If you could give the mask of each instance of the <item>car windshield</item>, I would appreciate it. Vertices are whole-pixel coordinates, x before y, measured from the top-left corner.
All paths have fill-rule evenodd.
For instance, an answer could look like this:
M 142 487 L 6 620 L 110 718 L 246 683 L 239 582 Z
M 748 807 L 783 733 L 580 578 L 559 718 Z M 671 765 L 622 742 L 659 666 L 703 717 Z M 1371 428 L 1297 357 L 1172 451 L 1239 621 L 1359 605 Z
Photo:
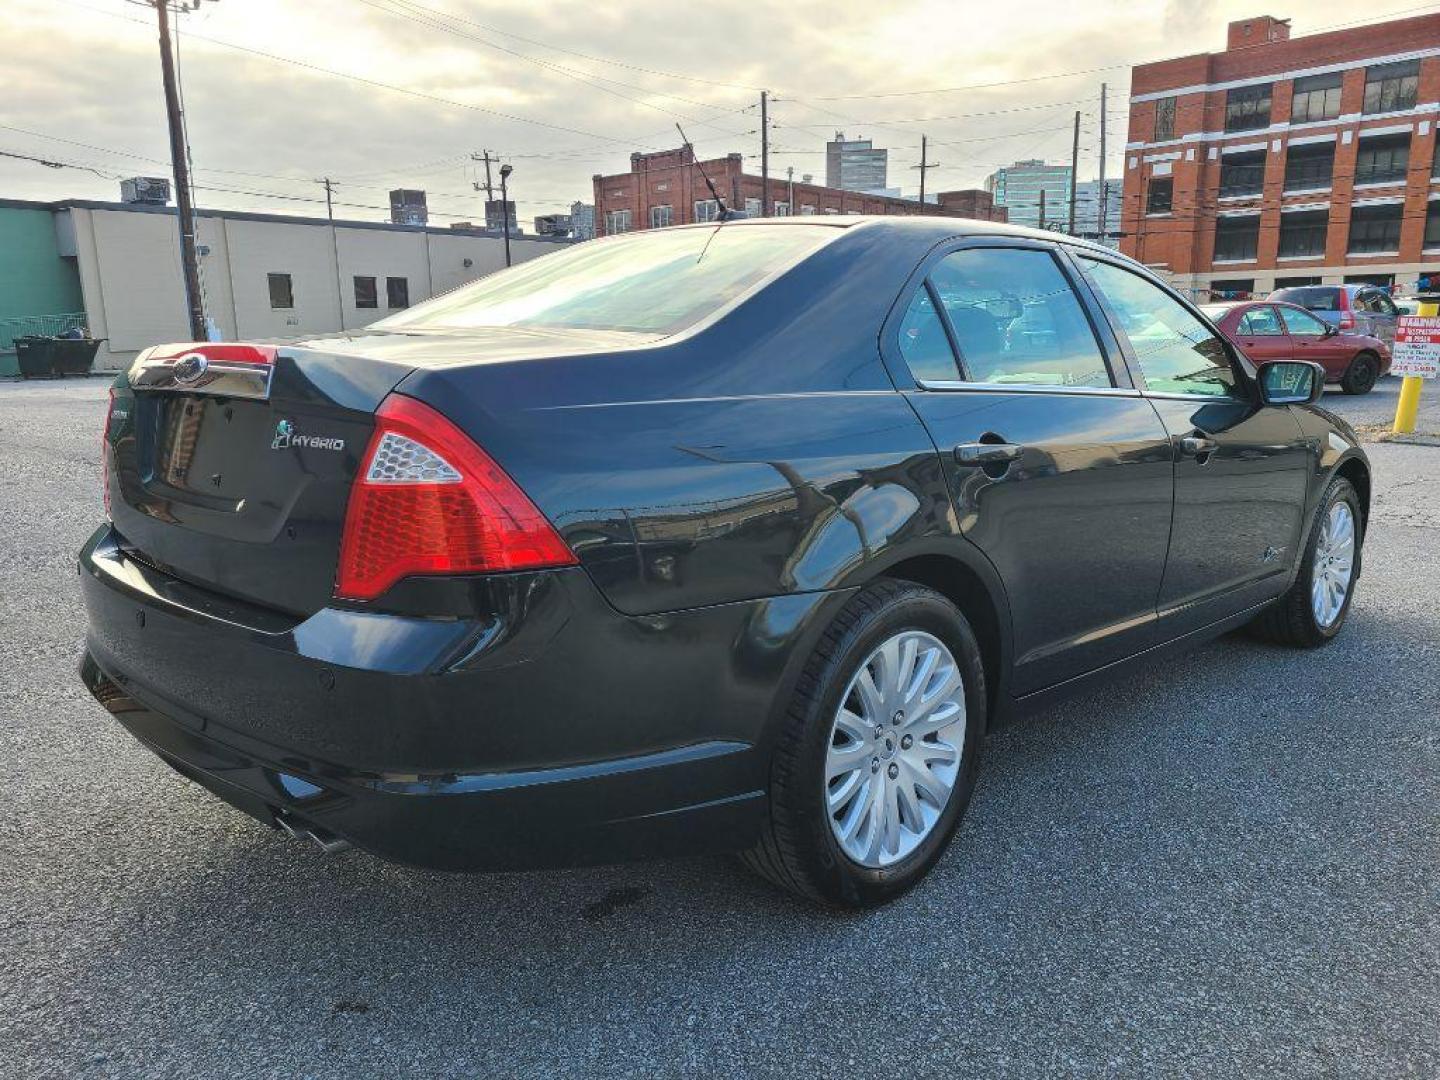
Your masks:
M 492 275 L 372 325 L 379 329 L 455 329 L 481 327 L 570 328 L 669 335 L 695 324 L 754 287 L 771 278 L 840 233 L 837 228 L 803 225 L 746 225 L 669 229 L 587 242 Z
M 1340 311 L 1340 289 L 1332 287 L 1294 287 L 1281 289 L 1271 294 L 1271 299 L 1293 303 L 1313 311 Z

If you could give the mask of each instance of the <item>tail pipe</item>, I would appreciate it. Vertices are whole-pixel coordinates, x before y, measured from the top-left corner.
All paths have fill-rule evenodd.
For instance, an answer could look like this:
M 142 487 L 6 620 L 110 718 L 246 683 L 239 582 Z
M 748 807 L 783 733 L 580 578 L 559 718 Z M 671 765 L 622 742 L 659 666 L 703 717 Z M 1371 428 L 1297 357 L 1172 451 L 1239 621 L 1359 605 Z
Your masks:
M 351 843 L 321 827 L 305 822 L 286 813 L 276 814 L 275 821 L 278 827 L 289 836 L 295 839 L 308 840 L 316 844 L 325 854 L 335 854 L 351 848 Z

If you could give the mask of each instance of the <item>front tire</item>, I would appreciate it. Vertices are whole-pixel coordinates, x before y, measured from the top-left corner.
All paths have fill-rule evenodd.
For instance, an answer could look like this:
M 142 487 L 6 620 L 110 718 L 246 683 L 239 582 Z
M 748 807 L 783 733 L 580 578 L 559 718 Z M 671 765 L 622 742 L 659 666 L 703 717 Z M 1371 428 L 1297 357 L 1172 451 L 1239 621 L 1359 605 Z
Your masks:
M 1360 568 L 1363 538 L 1359 496 L 1351 483 L 1343 477 L 1335 477 L 1327 487 L 1309 532 L 1301 566 L 1292 587 L 1251 624 L 1256 635 L 1271 642 L 1305 648 L 1316 648 L 1327 644 L 1338 635 L 1346 622 Z
M 1354 357 L 1341 380 L 1341 388 L 1346 395 L 1359 395 L 1371 392 L 1378 378 L 1379 370 L 1379 359 L 1375 354 L 1368 352 L 1361 352 Z
M 942 855 L 971 799 L 986 713 L 986 690 L 981 652 L 969 623 L 951 601 L 922 584 L 883 579 L 864 588 L 842 609 L 806 664 L 781 725 L 772 762 L 768 817 L 759 844 L 741 857 L 753 869 L 776 884 L 807 899 L 838 907 L 867 908 L 891 901 L 918 883 Z

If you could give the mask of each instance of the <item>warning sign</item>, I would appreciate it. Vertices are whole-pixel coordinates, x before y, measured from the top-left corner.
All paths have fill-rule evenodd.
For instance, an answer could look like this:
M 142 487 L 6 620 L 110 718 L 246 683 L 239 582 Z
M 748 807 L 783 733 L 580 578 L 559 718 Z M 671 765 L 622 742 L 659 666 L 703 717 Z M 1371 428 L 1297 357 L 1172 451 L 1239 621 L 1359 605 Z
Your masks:
M 1423 378 L 1436 378 L 1440 373 L 1440 317 L 1428 316 L 1401 316 L 1398 320 L 1390 374 L 1400 376 L 1417 376 Z

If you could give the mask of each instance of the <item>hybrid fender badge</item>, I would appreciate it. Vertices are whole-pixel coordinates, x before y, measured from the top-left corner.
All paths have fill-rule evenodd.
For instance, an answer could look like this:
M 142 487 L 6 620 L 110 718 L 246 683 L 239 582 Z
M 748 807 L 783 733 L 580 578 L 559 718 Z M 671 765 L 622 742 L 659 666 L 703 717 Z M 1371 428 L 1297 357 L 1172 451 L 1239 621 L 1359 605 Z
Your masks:
M 299 434 L 290 420 L 282 419 L 277 424 L 271 446 L 272 451 L 294 447 L 320 450 L 343 451 L 346 443 L 340 438 Z

